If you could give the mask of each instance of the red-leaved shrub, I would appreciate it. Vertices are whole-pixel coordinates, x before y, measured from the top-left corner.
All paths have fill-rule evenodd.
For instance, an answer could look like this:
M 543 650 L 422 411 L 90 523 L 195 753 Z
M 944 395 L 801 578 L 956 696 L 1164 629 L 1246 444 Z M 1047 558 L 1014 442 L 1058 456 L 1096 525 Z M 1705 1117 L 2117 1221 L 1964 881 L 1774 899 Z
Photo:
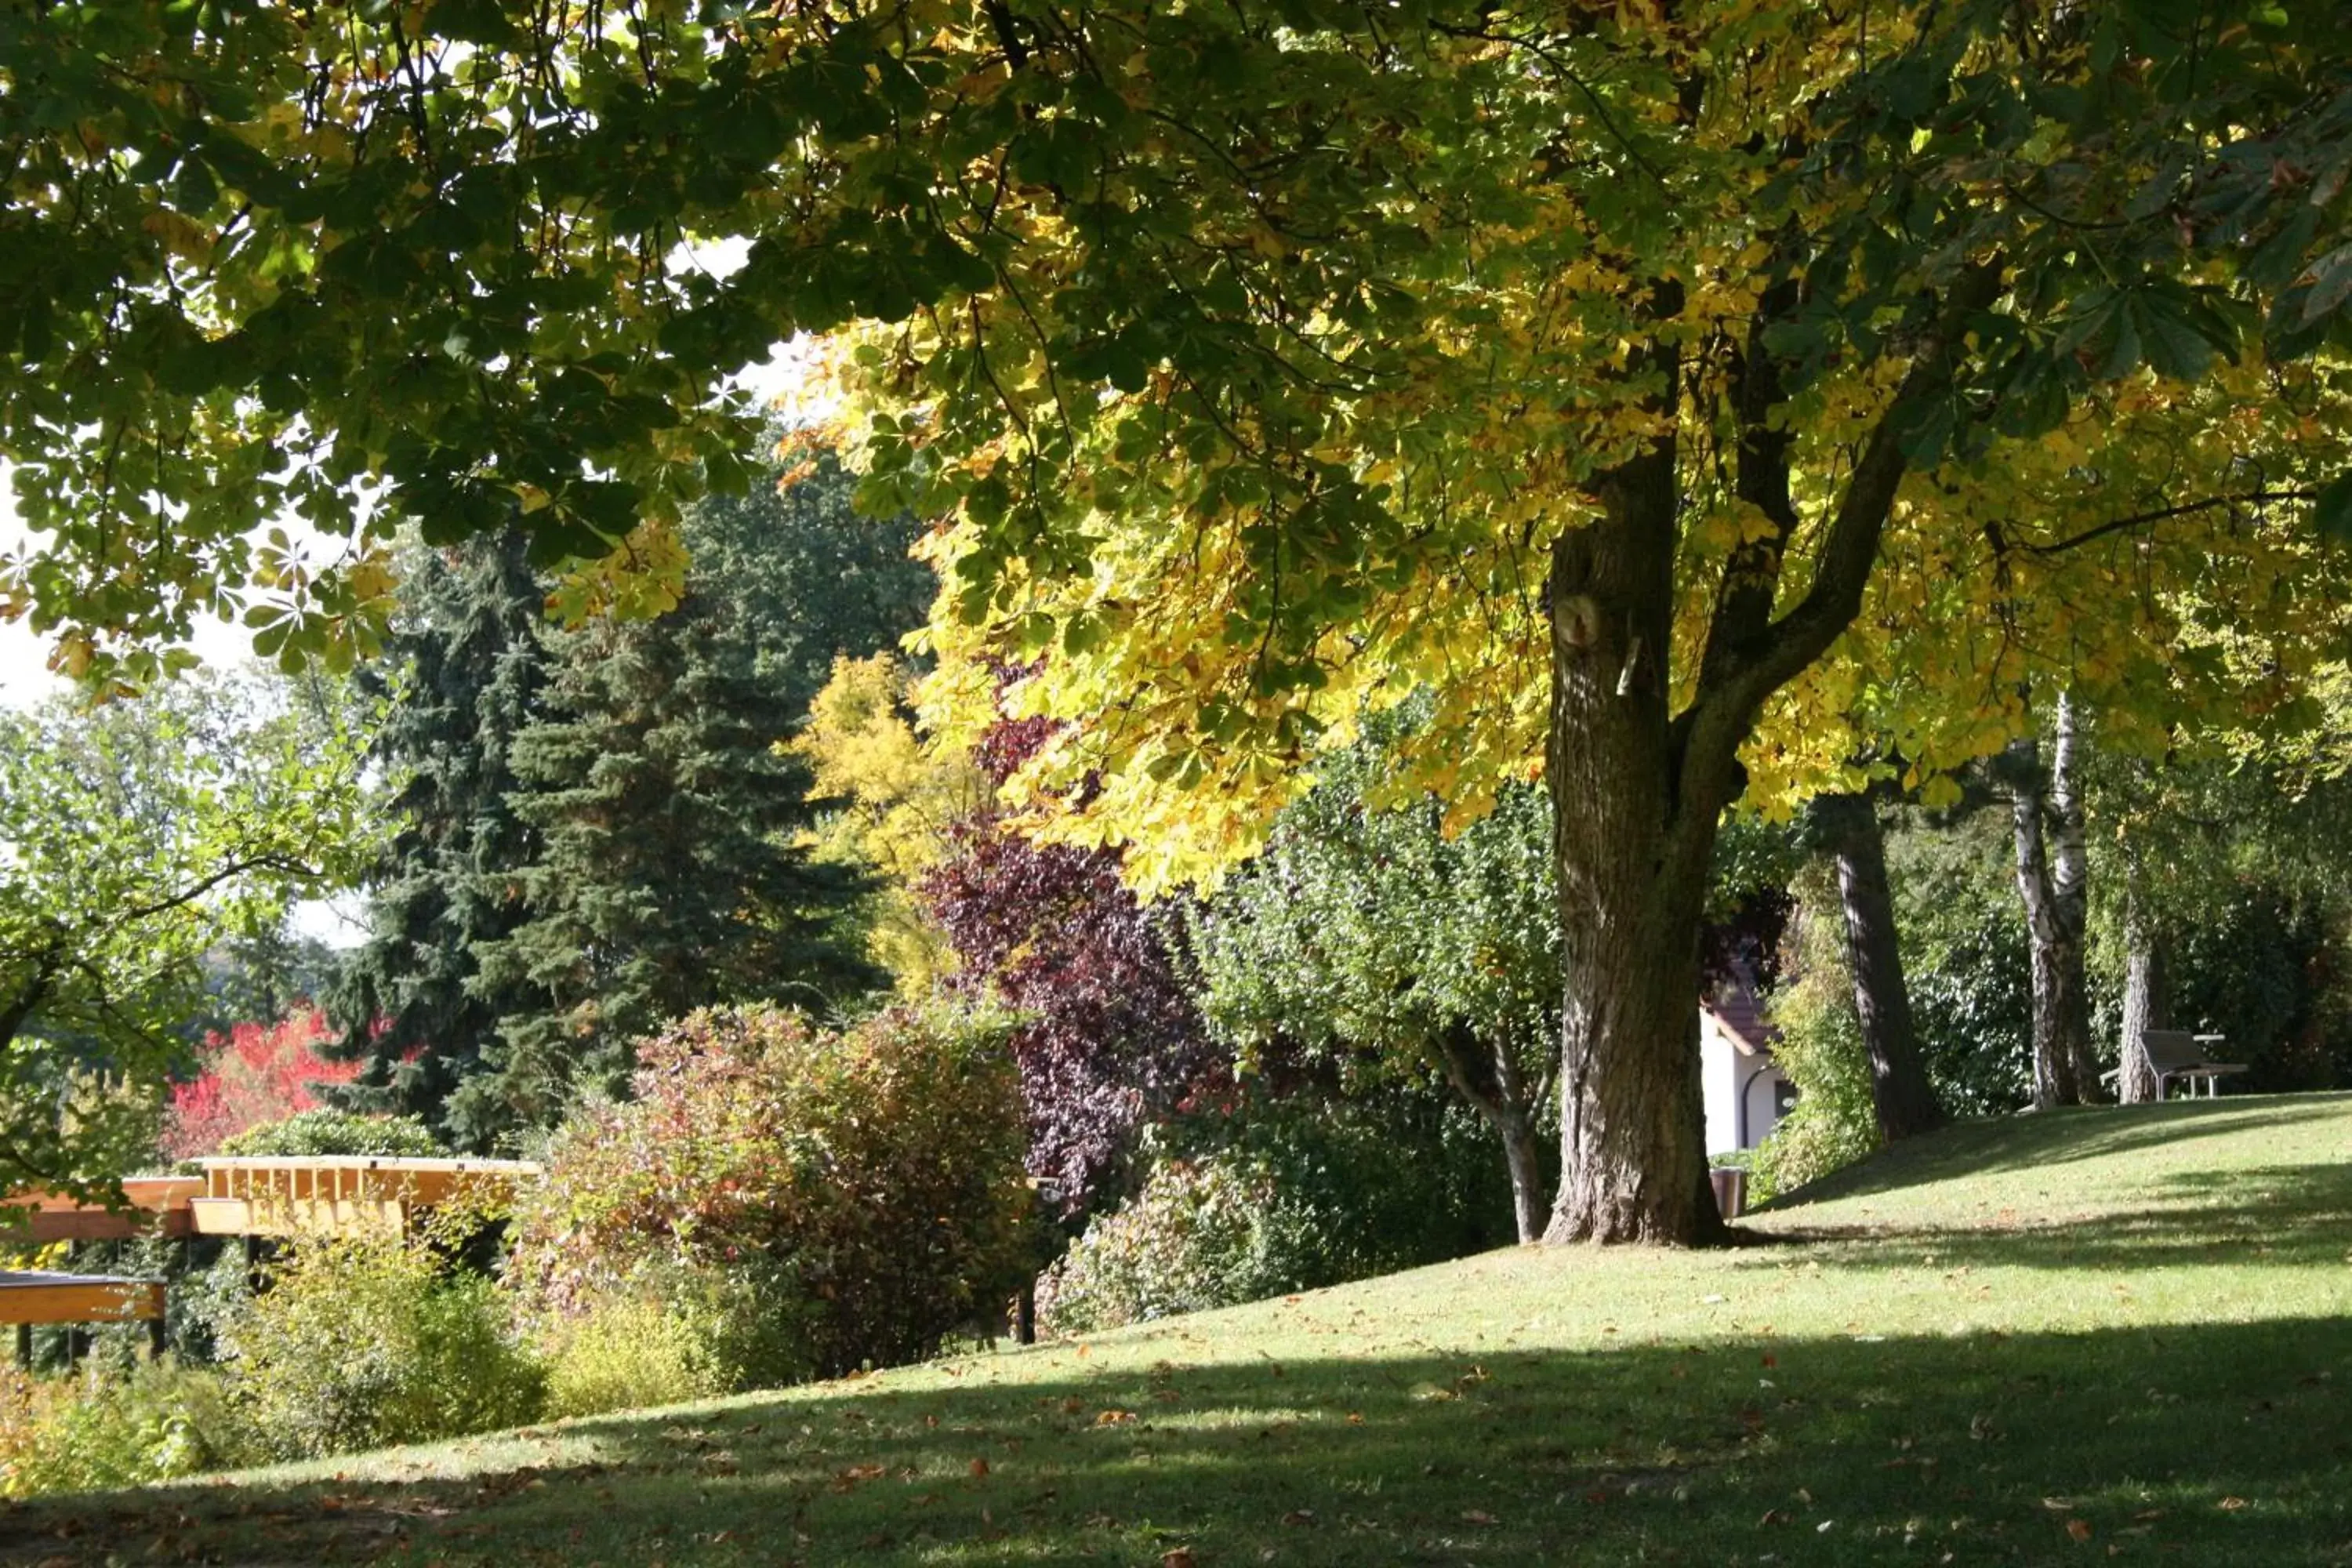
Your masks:
M 766 1009 L 698 1012 L 640 1046 L 634 1101 L 583 1106 L 557 1133 L 545 1156 L 547 1177 L 520 1194 L 509 1278 L 541 1311 L 576 1316 L 614 1299 L 656 1297 L 681 1320 L 705 1325 L 714 1356 L 739 1384 L 772 1384 L 916 1359 L 1015 1287 L 1032 1256 L 1020 1100 L 1002 1028 L 941 1011 L 894 1010 L 842 1029 L 818 1029 L 794 1013 Z
M 198 1051 L 204 1068 L 195 1079 L 174 1086 L 161 1145 L 163 1153 L 175 1161 L 215 1153 L 226 1141 L 251 1128 L 320 1106 L 313 1086 L 346 1082 L 360 1071 L 361 1063 L 331 1061 L 318 1048 L 333 1035 L 322 1013 L 313 1009 L 270 1025 L 239 1024 L 226 1037 L 211 1033 Z

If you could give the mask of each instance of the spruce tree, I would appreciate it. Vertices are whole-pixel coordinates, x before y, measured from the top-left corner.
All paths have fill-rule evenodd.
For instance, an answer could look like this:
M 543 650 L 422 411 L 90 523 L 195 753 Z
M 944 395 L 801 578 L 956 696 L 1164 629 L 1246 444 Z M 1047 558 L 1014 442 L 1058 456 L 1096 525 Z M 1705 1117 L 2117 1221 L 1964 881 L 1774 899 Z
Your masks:
M 334 1090 L 337 1102 L 352 1110 L 419 1114 L 457 1148 L 486 1149 L 507 1123 L 455 1094 L 478 1071 L 499 1019 L 530 1004 L 528 995 L 485 983 L 474 961 L 477 945 L 506 939 L 525 919 L 521 869 L 534 856 L 533 829 L 513 810 L 515 741 L 540 715 L 547 676 L 542 589 L 529 563 L 521 533 L 509 531 L 440 551 L 420 550 L 403 590 L 405 605 L 390 639 L 377 693 L 389 699 L 375 753 L 396 784 L 388 809 L 401 822 L 380 863 L 368 905 L 369 938 L 347 958 L 329 1005 L 349 1052 L 365 1062 L 357 1079 Z
M 488 1071 L 461 1092 L 472 1103 L 494 1097 L 519 1121 L 546 1121 L 579 1089 L 619 1090 L 632 1062 L 633 1043 L 666 1021 L 704 1005 L 763 999 L 822 1009 L 878 982 L 841 919 L 864 887 L 852 870 L 813 861 L 797 841 L 814 819 L 806 765 L 780 750 L 805 702 L 761 666 L 762 642 L 745 600 L 698 567 L 678 608 L 652 621 L 601 621 L 556 634 L 547 714 L 519 739 L 513 761 L 521 786 L 511 804 L 539 846 L 521 879 L 530 916 L 506 939 L 476 946 L 485 988 L 530 1000 L 500 1018 Z
M 832 673 L 835 659 L 897 649 L 901 637 L 922 625 L 938 585 L 930 568 L 908 555 L 921 527 L 910 514 L 876 521 L 856 513 L 850 501 L 856 481 L 828 451 L 815 456 L 811 472 L 787 487 L 773 470 L 741 496 L 709 496 L 689 513 L 685 532 L 698 583 L 723 584 L 754 641 L 753 672 L 778 688 L 778 697 L 797 728 Z
M 345 965 L 332 1010 L 366 1069 L 337 1097 L 351 1109 L 419 1112 L 457 1147 L 488 1149 L 522 1126 L 551 1121 L 576 1084 L 617 1088 L 636 1036 L 704 1003 L 769 999 L 812 1006 L 849 995 L 876 979 L 837 922 L 857 889 L 846 869 L 812 865 L 793 842 L 811 819 L 806 768 L 774 749 L 801 721 L 836 657 L 887 648 L 919 623 L 934 586 L 929 570 L 908 557 L 914 521 L 866 521 L 849 509 L 850 479 L 827 454 L 799 484 L 780 490 L 773 471 L 746 497 L 707 500 L 688 517 L 688 594 L 677 609 L 654 620 L 555 627 L 543 617 L 548 584 L 532 571 L 519 534 L 427 555 L 412 574 L 387 664 L 395 673 L 378 755 L 402 783 L 391 805 L 404 818 L 371 897 L 371 938 Z

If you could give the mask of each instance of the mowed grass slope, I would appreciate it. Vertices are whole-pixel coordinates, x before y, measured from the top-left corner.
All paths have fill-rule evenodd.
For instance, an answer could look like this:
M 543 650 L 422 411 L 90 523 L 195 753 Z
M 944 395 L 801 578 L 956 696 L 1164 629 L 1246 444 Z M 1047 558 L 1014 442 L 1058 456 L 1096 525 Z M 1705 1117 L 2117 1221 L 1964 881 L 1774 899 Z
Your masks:
M 850 1382 L 124 1496 L 26 1505 L 0 1514 L 0 1561 L 634 1564 L 1420 1563 L 2352 1563 L 2352 1098 L 2323 1095 L 2081 1111 L 1963 1127 L 1883 1158 L 1749 1221 L 1756 1245 L 1720 1254 L 1523 1250 L 1034 1351 L 970 1355 Z

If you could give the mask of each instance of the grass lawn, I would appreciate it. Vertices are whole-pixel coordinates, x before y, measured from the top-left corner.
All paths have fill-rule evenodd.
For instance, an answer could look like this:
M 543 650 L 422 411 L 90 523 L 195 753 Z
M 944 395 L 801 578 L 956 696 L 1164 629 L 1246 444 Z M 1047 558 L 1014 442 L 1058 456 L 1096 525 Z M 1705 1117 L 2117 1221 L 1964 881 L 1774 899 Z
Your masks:
M 0 1510 L 0 1562 L 496 1564 L 1003 1564 L 1076 1562 L 1194 1568 L 1255 1563 L 1942 1563 L 2161 1561 L 2189 1564 L 2352 1564 L 2352 1096 L 2300 1096 L 2063 1113 L 1963 1127 L 1879 1160 L 1750 1221 L 1755 1246 L 1703 1256 L 1623 1250 L 1509 1251 L 1350 1287 L 1027 1351 L 970 1355 L 838 1384 L 105 1498 L 41 1501 Z

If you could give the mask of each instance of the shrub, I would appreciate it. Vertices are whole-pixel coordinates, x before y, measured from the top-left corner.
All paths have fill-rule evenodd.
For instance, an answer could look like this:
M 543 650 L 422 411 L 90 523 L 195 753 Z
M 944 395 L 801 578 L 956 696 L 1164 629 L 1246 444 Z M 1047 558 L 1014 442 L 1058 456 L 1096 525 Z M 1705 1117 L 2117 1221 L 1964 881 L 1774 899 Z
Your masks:
M 359 1072 L 360 1063 L 328 1060 L 318 1047 L 333 1035 L 321 1013 L 312 1010 L 271 1025 L 240 1024 L 226 1037 L 210 1034 L 197 1052 L 203 1068 L 196 1079 L 173 1086 L 161 1146 L 172 1159 L 189 1159 L 213 1152 L 247 1131 L 319 1106 L 313 1085 L 344 1083 Z
M 248 1129 L 227 1140 L 219 1149 L 223 1155 L 255 1157 L 368 1156 L 400 1158 L 433 1158 L 447 1153 L 419 1119 L 403 1116 L 372 1116 L 329 1109 L 310 1109 Z
M 1771 1011 L 1781 1035 L 1773 1048 L 1774 1060 L 1798 1089 L 1798 1102 L 1754 1152 L 1749 1164 L 1750 1201 L 1762 1203 L 1872 1153 L 1879 1145 L 1867 1057 L 1853 1000 L 1852 982 L 1842 945 L 1842 913 L 1822 867 L 1809 868 L 1799 887 L 1801 906 L 1790 941 L 1797 958 L 1792 977 L 1772 995 Z
M 541 1346 L 548 1373 L 547 1415 L 559 1418 L 684 1403 L 725 1392 L 728 1372 L 709 1349 L 712 1334 L 687 1312 L 649 1292 L 611 1298 L 594 1304 L 581 1317 L 556 1320 Z
M 1203 1159 L 1167 1161 L 1154 1167 L 1139 1194 L 1117 1210 L 1096 1219 L 1037 1284 L 1039 1328 L 1050 1335 L 1067 1336 L 1245 1301 L 1277 1293 L 1281 1287 L 1269 1257 L 1266 1216 L 1276 1196 L 1271 1184 L 1246 1158 L 1228 1151 Z
M 1358 1100 L 1305 1094 L 1249 1104 L 1230 1118 L 1178 1130 L 1196 1146 L 1191 1154 L 1162 1160 L 1126 1206 L 1095 1220 L 1039 1283 L 1040 1324 L 1051 1334 L 1074 1334 L 1361 1279 L 1509 1244 L 1515 1233 L 1507 1194 L 1496 1179 L 1503 1162 L 1494 1137 L 1471 1113 L 1424 1092 L 1391 1089 Z
M 841 1030 L 818 1030 L 796 1014 L 770 1010 L 698 1012 L 642 1045 L 633 1102 L 583 1106 L 558 1131 L 546 1154 L 547 1178 L 520 1197 L 510 1276 L 536 1313 L 579 1318 L 605 1298 L 650 1295 L 698 1330 L 730 1384 L 769 1384 L 919 1357 L 1016 1286 L 1030 1253 L 1031 1195 L 1020 1176 L 1024 1137 L 1003 1028 L 968 1016 L 897 1009 Z
M 1234 1148 L 1264 1174 L 1275 1196 L 1265 1223 L 1273 1293 L 1316 1289 L 1512 1245 L 1517 1236 L 1500 1141 L 1477 1115 L 1434 1086 L 1394 1085 L 1344 1099 L 1305 1093 L 1248 1106 L 1227 1132 Z
M 38 1380 L 12 1370 L 0 1371 L 0 1497 L 118 1489 L 195 1474 L 236 1463 L 246 1450 L 243 1435 L 220 1375 L 165 1362 L 114 1372 L 87 1388 L 81 1376 Z
M 261 1449 L 272 1458 L 294 1459 L 475 1433 L 531 1421 L 541 1409 L 545 1374 L 511 1336 L 502 1300 L 491 1281 L 476 1274 L 446 1274 L 429 1246 L 397 1237 L 298 1240 L 272 1265 L 268 1288 L 220 1331 L 221 1349 L 234 1371 L 236 1395 Z

